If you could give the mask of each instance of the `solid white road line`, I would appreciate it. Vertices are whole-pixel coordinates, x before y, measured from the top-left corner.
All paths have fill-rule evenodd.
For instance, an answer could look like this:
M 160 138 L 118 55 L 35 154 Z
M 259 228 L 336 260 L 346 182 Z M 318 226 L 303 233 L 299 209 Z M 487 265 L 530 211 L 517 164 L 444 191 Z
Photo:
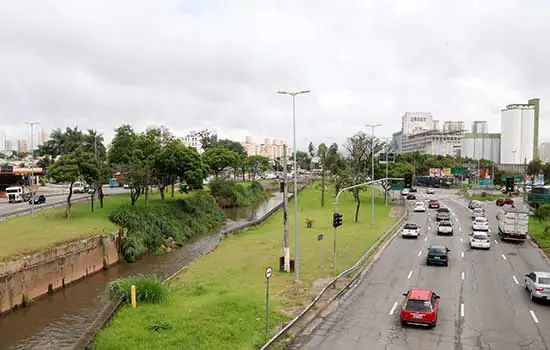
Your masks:
M 519 283 L 516 277 L 514 276 L 512 276 L 513 279 L 516 285 L 520 284 Z
M 389 312 L 389 315 L 393 315 L 394 312 L 398 304 L 396 301 L 393 306 Z
M 421 256 L 422 255 L 422 251 L 419 251 L 418 254 L 418 256 Z
M 464 252 L 461 252 L 461 258 L 464 258 Z
M 410 279 L 413 273 L 413 271 L 411 270 L 408 275 L 407 278 L 408 279 Z
M 464 305 L 462 302 L 460 309 L 460 313 L 461 317 L 464 317 Z
M 461 274 L 461 279 L 464 280 L 465 278 L 465 274 L 463 271 Z
M 502 258 L 505 260 L 507 260 L 506 256 L 503 254 L 501 254 Z
M 539 323 L 538 319 L 535 314 L 531 309 L 529 312 L 534 322 L 537 324 Z

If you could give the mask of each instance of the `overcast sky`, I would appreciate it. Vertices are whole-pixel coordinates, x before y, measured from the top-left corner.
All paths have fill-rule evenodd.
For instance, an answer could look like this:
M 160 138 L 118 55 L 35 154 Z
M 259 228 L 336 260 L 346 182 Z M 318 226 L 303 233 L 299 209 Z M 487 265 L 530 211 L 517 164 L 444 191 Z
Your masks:
M 401 115 L 407 111 L 430 111 L 438 120 L 464 120 L 469 128 L 472 120 L 488 120 L 490 132 L 500 132 L 500 110 L 510 103 L 521 103 L 532 97 L 541 97 L 541 139 L 550 141 L 547 97 L 550 92 L 550 47 L 546 43 L 550 33 L 550 2 L 543 0 L 469 0 L 457 1 L 423 0 L 358 1 L 293 0 L 205 0 L 183 1 L 168 0 L 80 1 L 0 1 L 0 128 L 12 139 L 29 137 L 24 120 L 40 121 L 45 130 L 69 126 L 98 129 L 110 139 L 116 126 L 128 122 L 140 130 L 151 125 L 165 125 L 182 137 L 189 129 L 214 128 L 220 136 L 241 140 L 246 135 L 292 140 L 292 106 L 290 97 L 275 94 L 277 90 L 312 89 L 312 94 L 296 97 L 298 146 L 304 148 L 308 142 L 340 142 L 369 123 L 383 123 L 376 133 L 386 137 L 400 128 Z

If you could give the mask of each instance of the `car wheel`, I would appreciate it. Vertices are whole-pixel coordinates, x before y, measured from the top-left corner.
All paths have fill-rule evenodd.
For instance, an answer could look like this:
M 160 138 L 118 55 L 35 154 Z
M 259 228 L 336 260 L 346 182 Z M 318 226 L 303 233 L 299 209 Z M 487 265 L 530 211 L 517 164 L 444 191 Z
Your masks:
M 448 262 L 447 262 L 443 265 L 446 267 L 448 267 Z
M 429 325 L 430 330 L 431 329 L 435 328 L 436 324 L 436 322 L 435 322 Z
M 401 321 L 401 325 L 404 327 L 406 327 L 408 324 L 406 321 L 402 320 Z

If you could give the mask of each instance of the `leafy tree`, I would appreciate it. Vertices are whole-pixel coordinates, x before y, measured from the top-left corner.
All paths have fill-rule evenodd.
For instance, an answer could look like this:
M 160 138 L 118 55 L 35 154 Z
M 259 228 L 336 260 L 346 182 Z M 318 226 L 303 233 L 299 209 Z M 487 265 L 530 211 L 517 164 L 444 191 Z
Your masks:
M 219 146 L 224 147 L 234 152 L 239 155 L 246 155 L 246 150 L 245 150 L 243 145 L 239 142 L 227 139 L 220 139 L 217 143 L 216 145 Z
M 527 174 L 532 175 L 542 173 L 543 169 L 542 161 L 537 159 L 535 160 L 530 161 L 527 167 Z
M 204 130 L 200 132 L 199 131 L 200 141 L 202 149 L 206 151 L 207 149 L 212 148 L 216 146 L 218 142 L 216 134 L 212 134 L 209 130 Z
M 368 177 L 369 143 L 369 137 L 364 133 L 360 132 L 347 139 L 345 147 L 349 155 L 349 168 L 348 177 L 349 185 L 355 185 L 366 182 L 369 176 Z M 351 190 L 353 194 L 356 203 L 355 222 L 358 222 L 358 216 L 361 203 L 360 200 L 360 195 L 361 188 L 358 187 Z
M 251 174 L 250 177 L 254 180 L 255 180 L 257 175 L 261 172 L 266 171 L 269 167 L 270 160 L 267 157 L 259 155 L 252 155 L 247 158 L 247 164 Z
M 314 158 L 316 154 L 316 150 L 315 147 L 311 141 L 310 142 L 308 146 L 308 153 L 311 158 L 310 170 L 313 170 L 313 158 Z
M 126 124 L 119 127 L 115 130 L 115 135 L 111 143 L 111 146 L 108 153 L 108 161 L 111 166 L 124 165 L 129 165 L 131 161 L 133 152 L 135 148 L 135 144 L 137 136 L 131 125 Z
M 324 206 L 325 200 L 325 184 L 327 173 L 327 171 L 334 174 L 336 173 L 340 164 L 338 161 L 339 156 L 338 153 L 338 145 L 334 142 L 329 148 L 322 142 L 317 149 L 317 154 L 320 159 L 319 164 L 321 168 L 321 185 L 322 189 L 321 194 L 321 206 Z
M 298 167 L 302 169 L 311 170 L 311 158 L 307 152 L 300 151 L 296 151 L 296 158 Z
M 226 168 L 234 164 L 235 164 L 237 155 L 234 152 L 223 147 L 209 147 L 203 154 L 204 161 L 212 173 L 213 173 L 217 179 L 219 174 Z

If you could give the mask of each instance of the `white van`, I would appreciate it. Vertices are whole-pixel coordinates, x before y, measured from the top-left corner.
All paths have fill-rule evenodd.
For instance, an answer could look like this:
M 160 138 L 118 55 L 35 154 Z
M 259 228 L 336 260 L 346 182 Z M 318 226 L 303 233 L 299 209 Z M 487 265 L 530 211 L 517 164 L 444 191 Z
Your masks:
M 82 181 L 75 181 L 73 185 L 73 194 L 82 193 L 86 193 L 88 189 L 88 187 L 86 183 Z

